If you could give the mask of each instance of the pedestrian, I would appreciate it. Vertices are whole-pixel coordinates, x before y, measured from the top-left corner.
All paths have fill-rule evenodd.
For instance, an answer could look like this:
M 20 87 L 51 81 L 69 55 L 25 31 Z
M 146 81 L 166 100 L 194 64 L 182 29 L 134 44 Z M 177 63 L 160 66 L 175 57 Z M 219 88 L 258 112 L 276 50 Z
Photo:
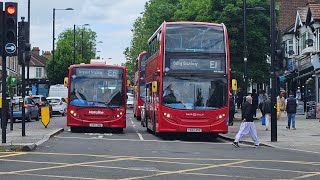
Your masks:
M 253 121 L 252 102 L 252 98 L 251 96 L 247 96 L 246 99 L 246 101 L 243 106 L 243 110 L 242 112 L 244 113 L 242 122 L 240 126 L 240 130 L 239 131 L 235 137 L 235 141 L 234 141 L 233 145 L 238 148 L 240 139 L 245 135 L 250 134 L 252 139 L 253 139 L 255 147 L 259 147 L 259 142 L 255 125 Z
M 237 108 L 240 109 L 242 108 L 243 96 L 244 96 L 241 88 L 239 88 L 236 94 L 236 98 Z
M 228 124 L 229 126 L 233 126 L 233 123 L 235 111 L 235 104 L 234 95 L 233 97 L 232 93 L 230 93 L 230 97 L 229 108 L 229 120 Z
M 259 97 L 260 100 L 259 105 L 258 104 L 260 110 L 262 114 L 262 118 L 264 115 L 263 109 L 262 106 L 263 108 L 263 104 L 268 98 L 268 96 L 267 96 L 265 91 L 264 90 L 260 90 Z
M 294 97 L 293 92 L 292 93 L 291 91 L 289 96 L 285 101 L 285 109 L 287 113 L 288 123 L 289 124 L 285 127 L 289 130 L 292 122 L 292 129 L 295 130 L 296 130 L 295 123 L 295 118 L 296 110 L 298 103 L 297 99 Z
M 277 112 L 277 119 L 278 121 L 281 117 L 285 109 L 285 100 L 284 93 L 282 90 L 279 95 L 278 97 L 277 95 L 277 106 L 280 106 L 280 110 L 281 111 Z
M 264 113 L 265 119 L 266 130 L 267 132 L 269 128 L 269 124 L 271 117 L 271 101 L 269 97 L 263 104 L 263 108 L 262 108 Z
M 253 114 L 255 118 L 256 116 L 256 110 L 258 107 L 258 94 L 256 93 L 256 89 L 253 89 L 251 94 L 252 100 Z

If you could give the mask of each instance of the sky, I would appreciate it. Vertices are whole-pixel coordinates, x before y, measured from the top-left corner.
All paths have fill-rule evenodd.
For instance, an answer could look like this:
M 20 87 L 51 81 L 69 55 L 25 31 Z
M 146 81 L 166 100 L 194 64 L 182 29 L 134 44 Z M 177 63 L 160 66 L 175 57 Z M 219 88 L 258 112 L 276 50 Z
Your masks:
M 141 15 L 144 9 L 144 6 L 147 0 L 30 0 L 31 4 L 30 18 L 31 25 L 30 40 L 32 47 L 39 47 L 41 51 L 52 51 L 53 19 L 53 8 L 58 9 L 73 8 L 73 11 L 57 10 L 55 12 L 55 35 L 56 39 L 60 33 L 66 29 L 71 28 L 73 29 L 73 25 L 90 24 L 89 28 L 97 33 L 97 42 L 102 41 L 103 43 L 97 44 L 97 51 L 102 51 L 97 53 L 98 56 L 108 60 L 111 64 L 120 64 L 125 62 L 125 57 L 122 52 L 130 45 L 132 34 L 131 30 L 134 20 Z M 27 16 L 28 0 L 10 0 L 10 2 L 18 2 L 18 21 L 20 21 L 23 15 L 27 21 Z M 2 2 L 9 2 L 8 0 Z

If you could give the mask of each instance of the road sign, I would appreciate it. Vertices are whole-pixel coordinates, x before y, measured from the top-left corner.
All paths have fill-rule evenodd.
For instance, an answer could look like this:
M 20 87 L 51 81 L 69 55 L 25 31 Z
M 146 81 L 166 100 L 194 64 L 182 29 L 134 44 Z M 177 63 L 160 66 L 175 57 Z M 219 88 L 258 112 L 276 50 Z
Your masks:
M 16 45 L 12 43 L 7 43 L 5 46 L 5 50 L 8 54 L 12 54 L 16 52 Z
M 41 107 L 41 120 L 43 124 L 45 127 L 46 129 L 47 127 L 50 122 L 50 112 L 49 107 Z

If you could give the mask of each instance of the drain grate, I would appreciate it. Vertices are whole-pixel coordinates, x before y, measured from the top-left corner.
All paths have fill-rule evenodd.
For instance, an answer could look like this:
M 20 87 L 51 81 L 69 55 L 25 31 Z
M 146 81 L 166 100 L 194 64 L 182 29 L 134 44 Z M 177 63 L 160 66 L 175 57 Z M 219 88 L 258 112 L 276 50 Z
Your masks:
M 314 135 L 310 135 L 313 136 L 320 136 L 320 134 L 316 134 Z

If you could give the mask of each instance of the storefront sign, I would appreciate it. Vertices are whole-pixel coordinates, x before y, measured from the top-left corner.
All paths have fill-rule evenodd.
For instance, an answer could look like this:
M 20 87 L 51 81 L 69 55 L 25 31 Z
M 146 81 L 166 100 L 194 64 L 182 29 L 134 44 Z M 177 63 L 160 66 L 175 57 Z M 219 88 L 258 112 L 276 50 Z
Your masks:
M 295 61 L 294 60 L 290 58 L 290 59 L 287 60 L 287 71 L 291 72 L 292 71 L 294 70 L 295 66 L 294 62 L 295 64 Z

